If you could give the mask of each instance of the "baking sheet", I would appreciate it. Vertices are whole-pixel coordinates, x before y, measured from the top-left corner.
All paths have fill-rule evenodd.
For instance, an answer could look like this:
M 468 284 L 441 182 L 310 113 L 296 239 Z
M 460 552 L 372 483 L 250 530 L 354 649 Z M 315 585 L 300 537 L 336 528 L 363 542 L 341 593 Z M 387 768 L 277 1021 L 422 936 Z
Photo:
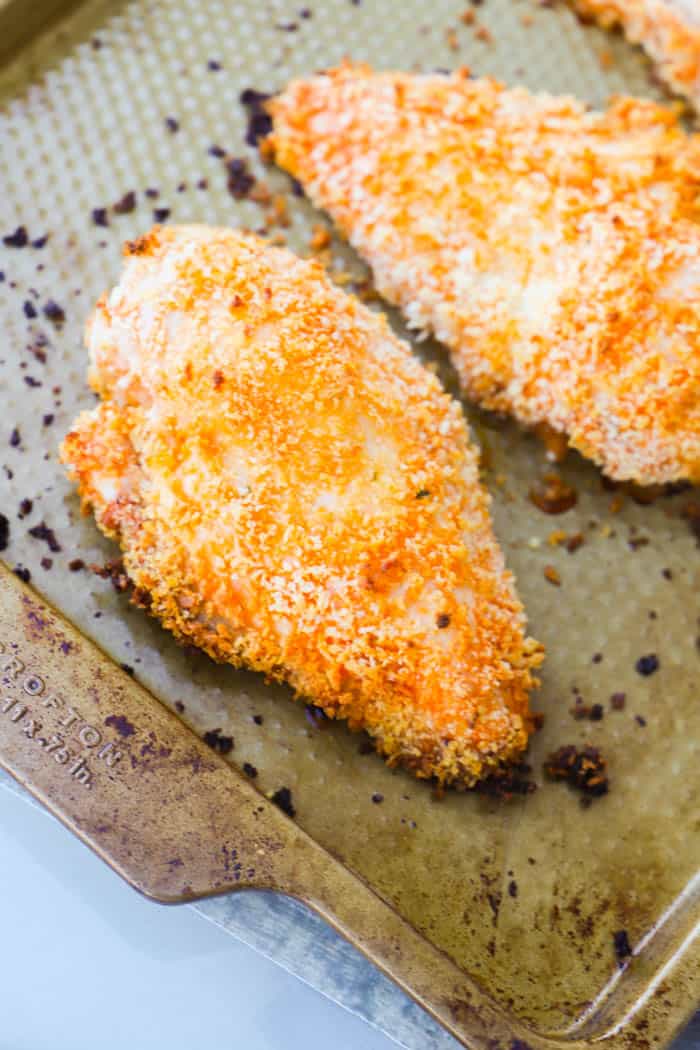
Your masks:
M 465 5 L 440 0 L 427 14 L 420 4 L 373 0 L 296 4 L 179 0 L 119 4 L 87 0 L 6 65 L 0 76 L 0 220 L 3 237 L 25 224 L 31 242 L 50 234 L 43 248 L 0 246 L 0 311 L 5 335 L 1 361 L 0 498 L 10 525 L 9 562 L 30 569 L 33 584 L 170 706 L 184 705 L 183 718 L 200 733 L 217 727 L 236 739 L 231 761 L 255 765 L 261 791 L 290 787 L 300 825 L 366 880 L 508 1009 L 540 1031 L 561 1032 L 615 1024 L 638 1002 L 698 920 L 698 749 L 698 551 L 682 512 L 688 492 L 642 507 L 622 493 L 605 490 L 596 470 L 572 454 L 561 471 L 579 490 L 578 507 L 557 518 L 545 517 L 526 498 L 530 482 L 548 467 L 536 439 L 464 406 L 486 453 L 484 479 L 494 497 L 494 522 L 529 613 L 532 633 L 549 647 L 542 689 L 533 703 L 547 718 L 530 751 L 537 792 L 507 804 L 475 794 L 434 799 L 429 786 L 387 769 L 341 726 L 328 726 L 255 676 L 215 667 L 203 656 L 184 651 L 105 582 L 68 566 L 74 558 L 101 564 L 117 553 L 80 514 L 56 461 L 57 444 L 78 409 L 93 403 L 84 381 L 83 319 L 95 298 L 119 276 L 119 244 L 149 226 L 154 208 L 170 208 L 169 219 L 262 226 L 265 208 L 229 195 L 223 161 L 210 152 L 213 145 L 248 161 L 254 173 L 285 198 L 292 225 L 283 231 L 291 247 L 304 252 L 319 214 L 293 193 L 287 176 L 264 169 L 244 140 L 245 115 L 237 100 L 241 89 L 275 90 L 288 79 L 351 57 L 384 68 L 436 69 L 462 65 L 550 91 L 571 91 L 600 105 L 611 92 L 654 93 L 646 63 L 619 39 L 583 29 L 569 12 L 512 0 L 489 0 L 478 8 L 476 28 L 459 20 Z M 567 788 L 541 782 L 545 754 L 565 743 L 600 745 L 609 762 L 612 792 L 586 810 Z M 623 929 L 644 954 L 628 972 L 618 969 L 612 934 Z M 137 207 L 96 227 L 91 211 L 114 204 L 134 190 Z M 599 723 L 571 718 L 574 690 L 606 711 Z M 547 541 L 553 530 L 584 534 L 586 543 L 573 554 Z M 645 679 L 634 670 L 638 658 L 653 651 L 660 658 L 660 671 Z M 55 531 L 60 552 L 27 532 L 42 520 Z M 335 260 L 361 278 L 364 272 L 347 248 L 334 245 Z M 50 298 L 66 312 L 60 331 L 42 313 Z M 624 691 L 625 711 L 611 711 L 609 697 Z M 544 580 L 547 564 L 559 571 L 560 588 Z M 439 348 L 421 345 L 420 353 L 444 364 Z M 32 510 L 19 519 L 21 500 L 32 499 Z

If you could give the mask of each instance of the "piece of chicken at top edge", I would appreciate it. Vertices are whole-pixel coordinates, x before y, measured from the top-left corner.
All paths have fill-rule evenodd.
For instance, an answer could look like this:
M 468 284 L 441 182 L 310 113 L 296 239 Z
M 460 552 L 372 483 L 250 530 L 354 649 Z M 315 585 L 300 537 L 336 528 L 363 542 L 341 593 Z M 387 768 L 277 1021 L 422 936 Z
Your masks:
M 606 112 L 592 112 L 572 98 L 532 94 L 523 88 L 507 89 L 492 79 L 470 79 L 465 70 L 447 76 L 373 72 L 366 67 L 346 66 L 292 84 L 268 103 L 274 128 L 264 150 L 303 184 L 313 203 L 325 209 L 372 269 L 379 293 L 401 308 L 410 327 L 433 334 L 449 347 L 466 396 L 493 410 L 510 413 L 526 425 L 548 424 L 613 479 L 653 484 L 700 478 L 700 137 L 685 134 L 670 111 L 649 101 L 620 98 Z
M 525 616 L 491 527 L 488 495 L 479 483 L 476 452 L 470 444 L 461 410 L 379 316 L 332 284 L 322 267 L 235 230 L 185 226 L 158 228 L 127 246 L 123 277 L 99 304 L 87 327 L 92 384 L 102 398 L 99 406 L 78 416 L 61 453 L 103 532 L 119 541 L 138 598 L 176 636 L 235 666 L 245 666 L 291 685 L 298 695 L 369 734 L 386 759 L 423 776 L 465 787 L 522 757 L 532 725 L 527 699 L 543 649 L 524 634 Z

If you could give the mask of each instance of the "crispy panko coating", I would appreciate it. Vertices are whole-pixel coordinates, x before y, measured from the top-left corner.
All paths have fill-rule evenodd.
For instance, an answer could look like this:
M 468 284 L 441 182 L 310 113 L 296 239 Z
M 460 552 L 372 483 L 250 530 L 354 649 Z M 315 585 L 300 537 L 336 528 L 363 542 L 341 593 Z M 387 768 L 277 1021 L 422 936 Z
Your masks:
M 459 409 L 380 317 L 332 284 L 321 266 L 232 230 L 187 226 L 155 229 L 128 247 L 122 281 L 99 303 L 87 329 L 92 385 L 102 398 L 98 407 L 80 415 L 62 447 L 62 457 L 103 532 L 121 543 L 127 573 L 155 616 L 180 639 L 196 644 L 218 660 L 263 671 L 356 729 L 367 730 L 381 754 L 421 776 L 466 787 L 522 754 L 529 732 L 528 695 L 542 647 L 524 636 L 524 614 L 490 525 L 487 495 L 478 482 L 477 459 Z
M 650 102 L 621 98 L 604 113 L 589 112 L 575 100 L 508 90 L 491 79 L 471 80 L 465 71 L 449 75 L 374 74 L 369 68 L 347 66 L 291 84 L 269 104 L 274 125 L 269 147 L 279 165 L 301 181 L 313 201 L 326 210 L 372 268 L 379 293 L 401 307 L 410 326 L 434 334 L 449 347 L 466 395 L 497 411 L 510 412 L 526 425 L 547 424 L 615 479 L 654 483 L 700 478 L 700 137 L 685 135 L 669 111 Z
M 586 17 L 593 17 L 604 29 L 619 25 L 631 42 L 642 46 L 653 62 L 660 78 L 677 93 L 683 96 L 700 112 L 700 3 L 696 0 L 568 0 L 577 12 Z

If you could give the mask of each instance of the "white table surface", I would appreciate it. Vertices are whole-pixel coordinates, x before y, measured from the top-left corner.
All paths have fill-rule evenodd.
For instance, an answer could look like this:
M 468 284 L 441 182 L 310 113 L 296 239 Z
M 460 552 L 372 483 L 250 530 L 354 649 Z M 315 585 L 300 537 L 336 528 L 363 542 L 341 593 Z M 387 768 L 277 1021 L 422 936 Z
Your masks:
M 396 1050 L 393 1042 L 186 907 L 161 907 L 140 897 L 59 824 L 12 793 L 0 789 L 0 940 L 4 957 L 0 972 L 0 1050 L 114 1050 L 132 1046 L 136 1050 L 228 1050 Z M 700 1048 L 700 1024 L 696 1024 L 675 1050 Z

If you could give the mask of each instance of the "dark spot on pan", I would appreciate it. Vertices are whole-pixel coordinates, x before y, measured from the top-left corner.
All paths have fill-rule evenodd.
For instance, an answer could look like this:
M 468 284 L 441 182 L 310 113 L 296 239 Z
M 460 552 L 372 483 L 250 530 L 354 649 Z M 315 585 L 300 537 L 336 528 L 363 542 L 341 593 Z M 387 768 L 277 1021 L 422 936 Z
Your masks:
M 127 738 L 133 736 L 136 731 L 132 723 L 124 715 L 111 715 L 104 719 L 104 724 L 115 729 L 122 738 Z

